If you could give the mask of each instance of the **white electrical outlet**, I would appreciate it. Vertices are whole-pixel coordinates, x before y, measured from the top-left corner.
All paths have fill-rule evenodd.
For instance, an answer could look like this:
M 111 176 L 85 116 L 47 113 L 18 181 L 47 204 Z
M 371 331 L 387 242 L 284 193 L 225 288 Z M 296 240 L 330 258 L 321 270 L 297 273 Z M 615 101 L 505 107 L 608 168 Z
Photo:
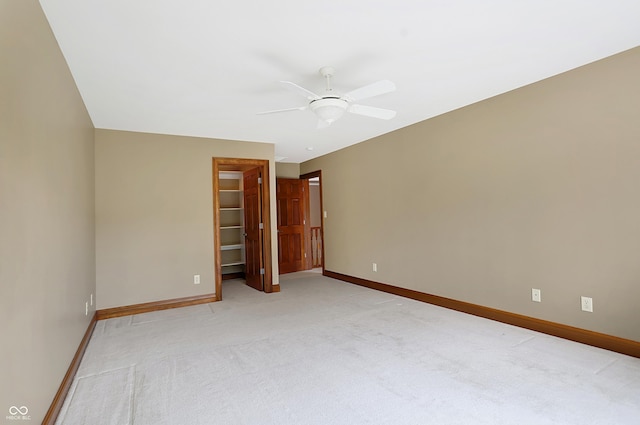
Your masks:
M 193 282 L 195 284 L 200 284 L 200 275 L 194 275 Z
M 581 307 L 582 311 L 591 312 L 593 312 L 593 299 L 590 297 L 581 296 Z
M 87 301 L 85 304 L 85 314 L 87 317 L 89 309 L 89 304 Z
M 377 263 L 372 263 L 372 268 L 373 272 L 377 272 Z
M 324 211 L 323 214 L 323 216 L 326 220 L 327 216 L 327 211 Z
M 91 294 L 90 299 L 90 305 L 93 306 L 93 294 Z
M 532 301 L 537 302 L 541 302 L 541 291 L 540 289 L 532 288 L 531 293 L 531 295 Z

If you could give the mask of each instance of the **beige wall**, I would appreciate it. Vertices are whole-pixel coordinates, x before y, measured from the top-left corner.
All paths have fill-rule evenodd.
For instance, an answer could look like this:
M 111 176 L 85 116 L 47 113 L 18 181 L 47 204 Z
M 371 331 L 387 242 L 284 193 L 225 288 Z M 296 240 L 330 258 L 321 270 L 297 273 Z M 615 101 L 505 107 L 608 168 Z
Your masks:
M 301 173 L 322 169 L 324 208 L 329 213 L 325 222 L 326 266 L 329 270 L 640 341 L 640 193 L 640 47 L 596 63 L 435 118 L 302 164 Z M 593 297 L 594 313 L 580 311 L 580 295 Z M 542 303 L 531 302 L 531 288 L 542 289 Z M 372 262 L 378 262 L 378 273 L 372 272 Z
M 27 406 L 33 424 L 40 423 L 49 407 L 86 330 L 95 307 L 90 307 L 89 315 L 85 317 L 85 303 L 95 291 L 93 126 L 41 8 L 37 0 L 0 0 L 0 301 L 0 423 L 18 423 L 6 419 L 10 406 Z
M 212 171 L 212 157 L 270 159 L 271 191 L 275 193 L 274 145 L 270 144 L 241 142 L 97 129 L 96 134 L 96 240 L 98 304 L 99 309 L 198 295 L 215 293 L 214 270 Z M 272 242 L 274 283 L 278 282 L 276 237 Z M 271 195 L 272 234 L 276 235 L 275 195 Z M 194 274 L 201 274 L 201 285 L 193 285 Z
M 322 223 L 321 217 L 322 215 L 321 209 L 320 186 L 314 184 L 310 184 L 309 189 L 309 208 L 310 212 L 309 219 L 311 227 L 320 227 Z
M 290 163 L 276 162 L 276 176 L 279 178 L 299 178 L 300 174 L 300 164 L 294 163 Z

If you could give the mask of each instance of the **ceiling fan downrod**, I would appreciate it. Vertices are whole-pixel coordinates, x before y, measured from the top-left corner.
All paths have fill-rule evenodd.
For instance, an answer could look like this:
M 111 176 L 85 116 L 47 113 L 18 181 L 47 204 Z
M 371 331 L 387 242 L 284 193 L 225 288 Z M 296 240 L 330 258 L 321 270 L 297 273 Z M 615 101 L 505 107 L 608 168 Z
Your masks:
M 334 68 L 330 66 L 325 66 L 321 68 L 320 67 L 319 73 L 325 78 L 326 82 L 326 91 L 329 93 L 333 92 L 332 91 L 331 82 L 331 78 L 335 72 Z

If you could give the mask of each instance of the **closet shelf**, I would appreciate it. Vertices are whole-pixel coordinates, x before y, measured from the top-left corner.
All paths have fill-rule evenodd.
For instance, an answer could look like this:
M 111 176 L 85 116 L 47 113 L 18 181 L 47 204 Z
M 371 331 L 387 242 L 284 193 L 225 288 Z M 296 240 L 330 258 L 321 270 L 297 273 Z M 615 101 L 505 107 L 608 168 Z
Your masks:
M 223 251 L 234 250 L 243 248 L 243 245 L 241 244 L 232 244 L 230 245 L 224 245 L 220 246 L 220 249 Z

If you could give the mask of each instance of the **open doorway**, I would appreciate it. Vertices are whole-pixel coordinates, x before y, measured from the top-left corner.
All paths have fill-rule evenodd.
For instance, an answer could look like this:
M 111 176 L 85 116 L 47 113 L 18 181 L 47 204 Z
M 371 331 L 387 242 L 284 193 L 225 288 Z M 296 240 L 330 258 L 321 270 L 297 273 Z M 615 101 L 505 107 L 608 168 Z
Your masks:
M 308 194 L 309 198 L 308 202 L 309 212 L 308 216 L 309 222 L 309 227 L 308 234 L 310 245 L 309 251 L 310 263 L 310 268 L 315 271 L 321 271 L 323 262 L 322 216 L 320 189 L 320 177 L 313 177 L 308 180 Z
M 216 300 L 222 300 L 222 283 L 225 277 L 244 279 L 247 285 L 264 292 L 277 292 L 280 286 L 274 286 L 272 281 L 269 173 L 269 160 L 262 160 L 227 158 L 213 158 L 214 241 Z
M 306 205 L 308 225 L 305 234 L 305 241 L 308 253 L 307 260 L 307 269 L 320 272 L 324 272 L 324 254 L 325 250 L 324 237 L 323 214 L 322 187 L 322 172 L 320 170 L 301 175 L 300 179 L 306 181 L 307 193 Z

